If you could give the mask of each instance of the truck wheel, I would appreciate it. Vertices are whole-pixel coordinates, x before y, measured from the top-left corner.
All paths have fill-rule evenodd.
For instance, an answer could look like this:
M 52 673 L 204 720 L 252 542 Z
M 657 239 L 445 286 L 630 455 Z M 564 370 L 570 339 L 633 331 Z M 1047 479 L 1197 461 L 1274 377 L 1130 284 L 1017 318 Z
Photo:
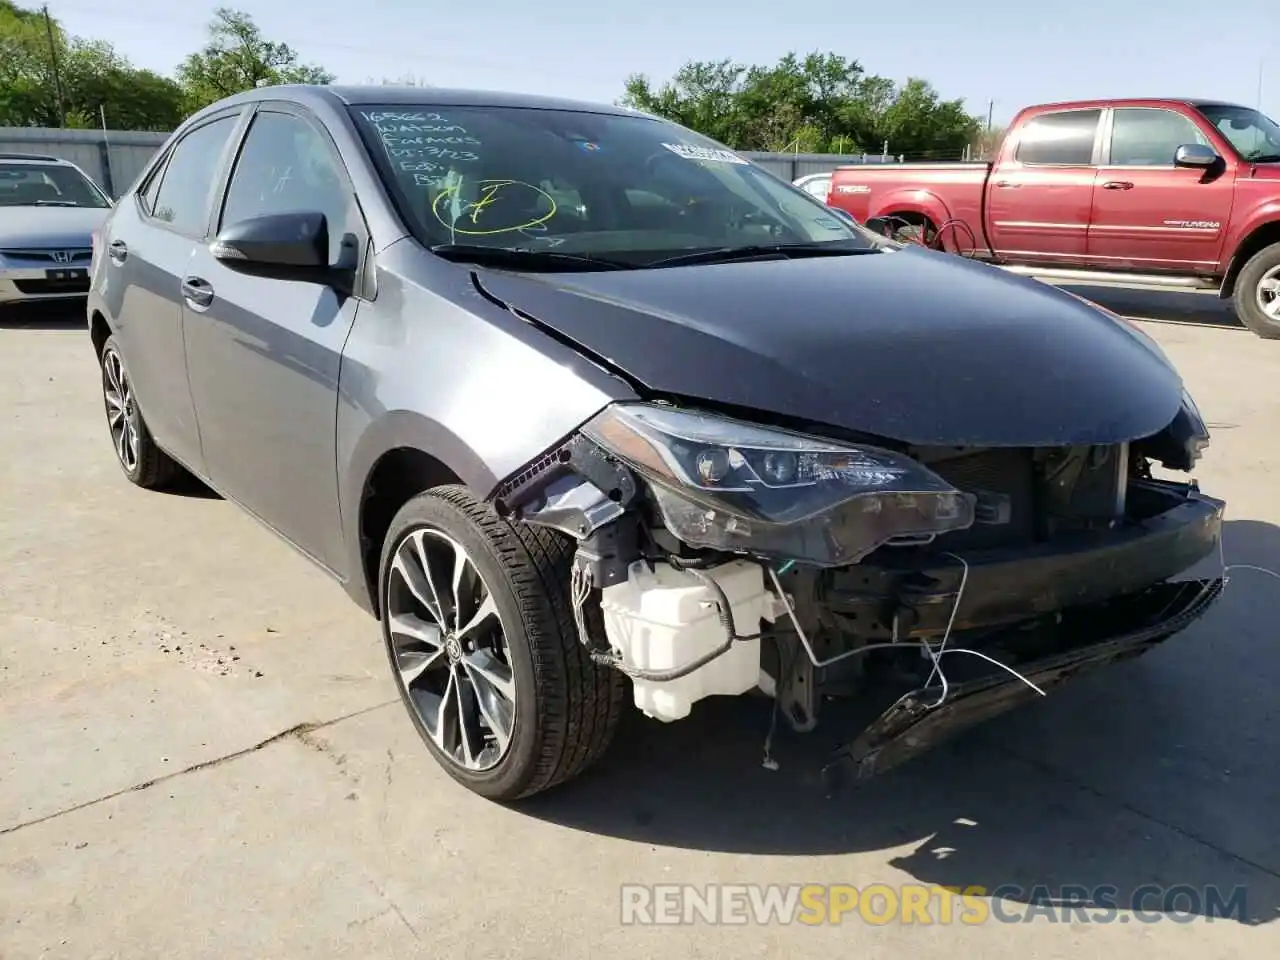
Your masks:
M 544 791 L 582 773 L 604 753 L 616 730 L 625 691 L 623 674 L 595 664 L 578 638 L 568 592 L 574 541 L 553 531 L 503 519 L 460 486 L 444 486 L 422 493 L 405 504 L 393 519 L 383 547 L 378 585 L 384 642 L 401 697 L 428 750 L 455 780 L 485 798 L 506 802 Z
M 160 489 L 166 487 L 182 474 L 183 469 L 155 443 L 144 420 L 119 350 L 119 346 L 114 337 L 109 337 L 103 345 L 100 362 L 101 366 L 103 398 L 109 432 L 118 463 L 129 481 L 143 489 Z
M 1276 243 L 1256 253 L 1245 265 L 1237 278 L 1233 299 L 1237 315 L 1244 325 L 1258 336 L 1265 339 L 1280 339 L 1280 243 Z

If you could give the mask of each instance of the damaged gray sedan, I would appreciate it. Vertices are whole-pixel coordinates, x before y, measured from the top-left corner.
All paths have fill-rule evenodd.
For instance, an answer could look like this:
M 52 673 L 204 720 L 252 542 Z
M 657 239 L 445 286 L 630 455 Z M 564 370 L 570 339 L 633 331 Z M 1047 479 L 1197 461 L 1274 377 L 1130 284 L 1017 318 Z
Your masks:
M 129 481 L 158 488 L 189 472 L 255 516 L 332 576 L 380 622 L 391 672 L 427 749 L 453 777 L 480 795 L 506 801 L 543 791 L 583 773 L 604 751 L 627 704 L 662 722 L 680 721 L 706 697 L 765 694 L 796 731 L 823 727 L 823 707 L 837 697 L 876 707 L 877 719 L 847 733 L 840 756 L 862 777 L 890 768 L 943 738 L 1089 670 L 1140 654 L 1188 626 L 1220 595 L 1221 578 L 1185 579 L 1187 570 L 1218 549 L 1223 507 L 1188 478 L 1210 437 L 1193 400 L 1156 344 L 1118 317 L 1057 289 L 944 254 L 888 242 L 718 144 L 673 123 L 615 107 L 437 89 L 268 87 L 218 102 L 184 123 L 118 205 L 96 241 L 88 316 L 112 447 Z

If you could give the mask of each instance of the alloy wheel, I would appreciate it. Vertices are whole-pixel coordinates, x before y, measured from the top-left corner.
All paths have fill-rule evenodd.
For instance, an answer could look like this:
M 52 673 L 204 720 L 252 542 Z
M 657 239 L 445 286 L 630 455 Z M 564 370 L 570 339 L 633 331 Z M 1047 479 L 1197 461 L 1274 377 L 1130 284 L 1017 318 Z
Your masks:
M 1280 265 L 1276 265 L 1266 272 L 1257 284 L 1255 295 L 1258 307 L 1265 316 L 1274 321 L 1280 322 Z
M 112 442 L 119 460 L 126 471 L 132 473 L 137 469 L 139 458 L 139 433 L 137 404 L 120 357 L 114 348 L 109 348 L 104 352 L 102 360 L 104 400 Z
M 398 681 L 423 730 L 440 753 L 469 772 L 483 772 L 496 766 L 508 752 L 516 716 L 516 690 L 506 633 L 492 592 L 464 547 L 448 535 L 429 527 L 408 532 L 395 550 L 387 581 L 386 615 L 390 650 Z

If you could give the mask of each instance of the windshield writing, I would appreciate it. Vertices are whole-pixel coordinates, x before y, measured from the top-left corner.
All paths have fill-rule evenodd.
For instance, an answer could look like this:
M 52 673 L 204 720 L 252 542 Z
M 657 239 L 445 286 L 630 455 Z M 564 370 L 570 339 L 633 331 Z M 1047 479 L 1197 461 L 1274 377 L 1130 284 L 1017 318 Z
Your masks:
M 641 265 L 685 252 L 714 248 L 832 242 L 865 249 L 872 243 L 862 230 L 837 216 L 829 207 L 745 160 L 732 150 L 677 125 L 640 116 L 504 107 L 362 107 L 352 112 L 398 201 L 423 241 L 431 245 L 467 243 L 510 249 L 604 256 Z

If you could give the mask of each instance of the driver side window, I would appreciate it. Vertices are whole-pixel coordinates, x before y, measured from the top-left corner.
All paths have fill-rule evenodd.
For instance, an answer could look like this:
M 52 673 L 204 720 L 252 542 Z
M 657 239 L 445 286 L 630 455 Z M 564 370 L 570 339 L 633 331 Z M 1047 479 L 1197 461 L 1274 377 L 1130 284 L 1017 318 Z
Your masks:
M 1170 110 L 1147 108 L 1121 108 L 1114 111 L 1110 153 L 1110 166 L 1172 166 L 1177 148 L 1185 144 L 1209 145 L 1208 139 L 1191 120 Z
M 328 222 L 331 259 L 336 262 L 343 235 L 348 229 L 353 198 L 349 182 L 334 158 L 332 148 L 311 124 L 292 114 L 264 111 L 255 116 L 235 165 L 223 209 L 220 227 L 255 217 L 287 213 L 321 212 Z

